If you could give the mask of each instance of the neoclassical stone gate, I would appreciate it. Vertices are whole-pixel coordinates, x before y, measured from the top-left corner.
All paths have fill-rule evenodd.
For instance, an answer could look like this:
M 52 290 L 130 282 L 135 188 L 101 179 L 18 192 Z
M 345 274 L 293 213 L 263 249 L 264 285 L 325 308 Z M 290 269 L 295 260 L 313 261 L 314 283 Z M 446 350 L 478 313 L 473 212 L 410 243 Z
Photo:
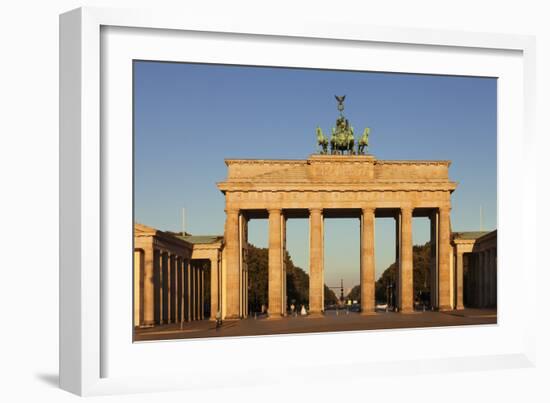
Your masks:
M 226 160 L 228 172 L 226 181 L 218 183 L 218 188 L 225 194 L 226 204 L 224 281 L 222 281 L 223 314 L 226 319 L 246 318 L 248 281 L 246 265 L 247 226 L 249 219 L 262 217 L 269 219 L 268 312 L 272 319 L 286 314 L 286 274 L 283 257 L 286 241 L 286 220 L 295 217 L 309 218 L 310 227 L 309 306 L 311 314 L 322 314 L 324 307 L 323 229 L 324 217 L 357 217 L 360 222 L 360 261 L 361 309 L 363 314 L 375 313 L 374 217 L 394 217 L 396 224 L 396 257 L 399 269 L 397 292 L 397 303 L 400 312 L 407 313 L 413 310 L 412 218 L 418 216 L 429 217 L 431 222 L 432 261 L 431 280 L 432 305 L 440 310 L 449 310 L 454 308 L 454 289 L 462 279 L 453 280 L 451 261 L 450 228 L 451 194 L 457 185 L 448 178 L 449 161 L 391 161 L 377 160 L 373 155 L 312 155 L 306 160 L 255 160 L 233 159 Z

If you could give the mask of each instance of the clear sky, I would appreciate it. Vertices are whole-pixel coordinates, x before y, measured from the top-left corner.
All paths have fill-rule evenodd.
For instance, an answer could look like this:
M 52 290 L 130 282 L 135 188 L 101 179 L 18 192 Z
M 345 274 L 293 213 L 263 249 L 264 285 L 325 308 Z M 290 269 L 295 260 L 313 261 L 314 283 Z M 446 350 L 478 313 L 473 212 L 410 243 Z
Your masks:
M 451 160 L 450 178 L 459 184 L 452 196 L 452 231 L 480 230 L 480 206 L 483 211 L 483 230 L 496 229 L 496 79 L 489 78 L 317 70 L 154 62 L 135 62 L 134 76 L 135 182 L 135 221 L 164 230 L 182 231 L 182 206 L 186 211 L 186 231 L 195 234 L 224 234 L 224 197 L 214 184 L 226 177 L 225 158 L 304 159 L 317 150 L 315 128 L 319 126 L 329 134 L 338 114 L 334 95 L 346 95 L 345 114 L 355 128 L 356 136 L 366 127 L 371 127 L 369 152 L 379 159 L 428 159 Z M 359 222 L 351 219 L 326 219 L 325 224 L 325 280 L 328 285 L 338 285 L 342 277 L 347 288 L 359 283 Z M 390 219 L 376 219 L 376 276 L 394 261 L 395 249 L 394 222 Z M 308 271 L 308 220 L 288 220 L 287 246 L 295 264 Z M 252 220 L 249 226 L 249 241 L 258 246 L 267 247 L 267 220 Z M 413 243 L 422 244 L 429 239 L 428 219 L 413 219 Z

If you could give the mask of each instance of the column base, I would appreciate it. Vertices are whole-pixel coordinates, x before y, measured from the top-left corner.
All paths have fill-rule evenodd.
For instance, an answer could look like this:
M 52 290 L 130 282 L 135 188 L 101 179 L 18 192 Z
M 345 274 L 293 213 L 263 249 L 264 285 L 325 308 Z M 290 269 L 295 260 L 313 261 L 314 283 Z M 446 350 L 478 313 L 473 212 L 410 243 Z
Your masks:
M 320 318 L 324 317 L 324 312 L 309 312 L 307 315 L 308 318 Z
M 241 317 L 238 315 L 226 315 L 226 317 L 222 319 L 225 320 L 241 320 Z
M 378 313 L 373 310 L 367 310 L 365 311 L 361 311 L 360 314 L 362 316 L 373 316 L 378 315 L 376 314 Z
M 464 310 L 465 309 L 463 305 L 459 305 L 454 309 L 459 310 Z
M 438 307 L 438 311 L 451 311 L 454 309 L 449 305 L 445 305 L 447 306 L 440 306 Z
M 142 329 L 147 328 L 151 328 L 155 327 L 155 323 L 153 322 L 147 322 L 149 323 L 144 323 L 136 327 Z
M 284 318 L 284 316 L 280 314 L 272 314 L 274 315 L 268 314 L 266 318 L 268 320 L 280 320 Z
M 412 308 L 403 308 L 398 310 L 398 313 L 405 314 L 411 314 L 415 313 L 414 309 Z

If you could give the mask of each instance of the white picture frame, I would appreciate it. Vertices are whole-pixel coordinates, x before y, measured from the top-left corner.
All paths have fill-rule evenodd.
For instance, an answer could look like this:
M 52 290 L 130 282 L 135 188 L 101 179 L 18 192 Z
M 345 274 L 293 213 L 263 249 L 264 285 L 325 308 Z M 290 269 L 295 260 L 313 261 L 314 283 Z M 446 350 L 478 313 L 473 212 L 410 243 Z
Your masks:
M 431 64 L 430 71 L 414 60 L 403 71 L 412 72 L 458 74 L 467 68 L 492 76 L 491 72 L 501 68 L 505 84 L 499 88 L 499 100 L 517 98 L 499 109 L 499 252 L 515 241 L 507 233 L 520 233 L 522 242 L 515 244 L 516 254 L 510 257 L 523 270 L 516 283 L 535 277 L 535 253 L 527 254 L 528 234 L 535 232 L 535 222 L 527 217 L 527 209 L 534 205 L 534 188 L 528 181 L 535 167 L 532 163 L 508 166 L 501 163 L 516 158 L 525 162 L 533 144 L 534 62 L 534 39 L 528 36 L 365 26 L 310 20 L 280 21 L 236 19 L 218 20 L 144 10 L 81 8 L 60 16 L 60 386 L 79 395 L 144 392 L 233 385 L 247 386 L 252 382 L 221 363 L 214 371 L 209 363 L 222 357 L 243 371 L 258 350 L 265 352 L 264 359 L 273 366 L 255 375 L 254 384 L 283 382 L 290 379 L 278 358 L 282 343 L 303 352 L 307 366 L 295 360 L 285 361 L 285 368 L 301 369 L 303 378 L 324 379 L 328 367 L 338 365 L 344 372 L 353 371 L 356 376 L 371 376 L 382 366 L 394 374 L 528 367 L 534 365 L 535 315 L 526 311 L 520 322 L 505 290 L 510 276 L 500 274 L 508 265 L 499 259 L 499 325 L 490 327 L 425 330 L 446 341 L 458 339 L 482 340 L 478 346 L 456 345 L 445 355 L 443 343 L 432 350 L 401 358 L 356 354 L 351 360 L 339 358 L 315 362 L 315 355 L 308 355 L 322 336 L 325 341 L 344 336 L 349 349 L 366 342 L 379 343 L 405 335 L 416 340 L 420 334 L 412 330 L 373 332 L 349 332 L 345 335 L 303 335 L 193 341 L 185 343 L 169 342 L 126 345 L 127 332 L 112 299 L 110 282 L 124 282 L 131 270 L 119 277 L 106 270 L 111 259 L 124 259 L 115 243 L 128 244 L 128 238 L 116 236 L 127 229 L 127 216 L 111 215 L 113 199 L 125 201 L 130 183 L 120 189 L 127 193 L 118 199 L 113 183 L 127 175 L 127 171 L 117 171 L 110 162 L 113 154 L 122 150 L 121 166 L 129 169 L 123 136 L 108 135 L 115 129 L 128 133 L 127 113 L 132 113 L 128 98 L 128 80 L 116 84 L 104 78 L 106 57 L 122 59 L 120 64 L 107 67 L 109 74 L 124 74 L 125 59 L 132 58 L 162 60 L 180 39 L 178 33 L 193 33 L 194 41 L 214 35 L 216 41 L 249 38 L 260 47 L 267 44 L 292 53 L 293 40 L 301 46 L 317 40 L 334 49 L 353 48 L 360 53 L 365 45 L 381 51 L 380 66 L 369 65 L 372 70 L 384 69 L 384 60 L 411 52 L 423 52 Z M 179 360 L 168 362 L 166 355 L 178 354 L 175 350 L 182 350 L 194 365 L 193 374 L 186 373 Z M 241 49 L 240 63 L 271 64 L 270 58 L 260 52 L 244 57 Z M 476 59 L 488 57 L 476 65 L 449 67 L 449 59 L 464 60 L 466 52 Z M 126 367 L 122 362 L 140 354 L 146 368 L 156 368 L 157 376 L 137 368 L 131 359 Z M 136 48 L 120 44 L 141 34 L 139 56 L 131 54 Z M 523 192 L 514 194 L 502 177 L 520 181 Z M 230 54 L 220 52 L 211 62 L 237 63 Z M 295 65 L 305 67 L 320 67 L 318 62 L 301 59 Z M 513 130 L 522 140 L 515 150 L 510 145 Z M 328 60 L 323 67 L 342 68 L 341 60 Z M 507 213 L 515 202 L 522 206 L 513 218 Z M 106 42 L 102 32 L 110 32 L 120 36 Z M 122 291 L 123 311 L 131 300 Z M 534 303 L 536 296 L 533 291 L 524 303 Z M 233 352 L 245 349 L 253 352 L 239 356 Z M 496 66 L 494 57 L 502 57 L 502 66 Z M 164 361 L 161 372 L 152 364 Z M 158 42 L 153 53 L 149 41 Z M 450 59 L 438 58 L 435 54 L 446 54 Z M 196 53 L 200 58 L 200 47 L 191 47 Z M 114 115 L 110 107 L 119 108 Z M 239 50 L 231 50 L 238 57 Z

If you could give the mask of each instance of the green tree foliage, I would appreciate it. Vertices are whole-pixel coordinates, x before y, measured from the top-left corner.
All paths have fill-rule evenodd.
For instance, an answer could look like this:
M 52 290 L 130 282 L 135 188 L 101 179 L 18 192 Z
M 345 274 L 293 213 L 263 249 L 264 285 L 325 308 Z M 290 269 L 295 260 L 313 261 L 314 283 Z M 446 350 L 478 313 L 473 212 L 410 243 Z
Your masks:
M 260 312 L 262 304 L 267 306 L 268 300 L 268 249 L 264 248 L 257 248 L 249 243 L 246 259 L 248 270 L 248 293 L 249 307 L 251 311 Z
M 351 300 L 354 301 L 360 301 L 361 297 L 361 290 L 360 285 L 355 285 L 350 291 L 346 297 L 346 298 Z
M 338 298 L 332 289 L 331 289 L 326 285 L 324 285 L 324 301 L 325 305 L 334 305 L 338 303 Z

